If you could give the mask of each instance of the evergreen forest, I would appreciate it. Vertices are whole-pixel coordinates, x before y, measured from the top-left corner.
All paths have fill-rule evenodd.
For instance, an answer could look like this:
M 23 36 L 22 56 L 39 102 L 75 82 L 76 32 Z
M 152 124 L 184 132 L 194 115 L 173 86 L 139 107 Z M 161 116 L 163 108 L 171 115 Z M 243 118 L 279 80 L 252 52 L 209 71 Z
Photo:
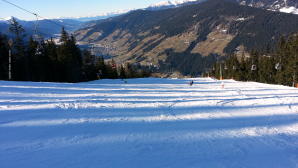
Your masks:
M 284 35 L 281 35 L 275 49 L 270 49 L 268 43 L 265 48 L 255 49 L 254 48 L 250 50 L 250 57 L 245 57 L 243 53 L 241 59 L 237 58 L 236 54 L 232 53 L 225 61 L 215 61 L 210 68 L 205 72 L 210 74 L 209 75 L 219 79 L 221 77 L 224 79 L 233 79 L 241 81 L 252 81 L 271 84 L 276 84 L 289 86 L 296 87 L 297 83 L 297 68 L 298 64 L 297 60 L 298 46 L 298 37 L 291 32 L 289 37 L 285 39 Z M 204 74 L 205 76 L 208 74 Z
M 28 42 L 23 42 L 26 35 L 24 29 L 14 18 L 9 29 L 9 30 L 15 34 L 15 38 L 11 40 L 14 42 L 10 45 L 6 35 L 0 33 L 0 80 L 26 81 L 59 82 L 67 82 L 72 83 L 88 81 L 105 78 L 116 79 L 120 77 L 124 78 L 149 77 L 150 73 L 144 70 L 139 70 L 134 68 L 129 64 L 117 66 L 114 60 L 108 63 L 104 61 L 104 57 L 102 55 L 97 57 L 91 54 L 88 50 L 84 49 L 83 51 L 79 48 L 73 35 L 68 35 L 63 26 L 62 29 L 60 39 L 60 43 L 58 46 L 52 38 L 45 41 L 42 38 L 39 42 L 30 35 Z M 11 57 L 11 62 L 9 62 L 9 54 Z M 11 64 L 11 70 L 8 69 Z

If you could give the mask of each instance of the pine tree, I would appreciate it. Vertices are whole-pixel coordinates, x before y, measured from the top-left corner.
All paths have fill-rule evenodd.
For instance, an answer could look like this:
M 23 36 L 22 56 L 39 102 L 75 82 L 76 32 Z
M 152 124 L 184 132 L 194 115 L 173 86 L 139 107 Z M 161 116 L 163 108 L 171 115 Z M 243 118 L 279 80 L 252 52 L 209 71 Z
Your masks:
M 85 74 L 88 81 L 93 80 L 95 80 L 97 75 L 97 71 L 98 72 L 96 69 L 95 62 L 95 56 L 90 54 L 90 52 L 85 49 L 83 51 L 83 65 Z
M 252 81 L 259 81 L 258 70 L 259 63 L 258 62 L 259 58 L 259 54 L 257 50 L 253 49 L 252 49 L 250 53 L 251 57 L 250 59 L 251 63 L 250 65 L 251 69 L 252 70 L 248 72 L 250 72 L 249 75 L 250 75 L 248 79 Z M 255 66 L 258 68 L 255 70 L 253 70 L 253 66 Z
M 76 45 L 76 41 L 73 35 L 71 35 L 69 41 L 68 39 L 69 55 L 69 60 L 68 74 L 70 78 L 70 82 L 74 82 L 74 83 L 82 81 L 83 67 L 81 51 L 77 44 Z M 94 67 L 94 62 L 93 65 Z
M 125 69 L 121 64 L 120 71 L 120 75 L 123 79 L 127 78 L 125 73 Z
M 95 68 L 96 66 L 95 70 L 96 68 L 97 76 L 98 78 L 96 79 L 101 79 L 102 77 L 102 69 L 103 69 L 102 64 L 102 60 L 101 56 L 103 55 L 96 57 L 96 63 Z
M 58 60 L 57 47 L 53 39 L 54 38 L 49 38 L 51 39 L 47 41 L 45 48 L 45 52 L 46 56 L 49 60 L 47 64 L 48 78 L 49 81 L 52 82 L 58 82 L 59 80 L 59 74 L 60 72 L 58 70 Z
M 298 79 L 298 39 L 297 35 L 296 35 L 293 45 L 293 53 L 294 51 L 292 62 L 293 62 L 292 67 L 293 65 L 293 81 L 292 86 L 295 87 L 297 86 L 298 88 L 298 81 L 297 83 Z
M 102 76 L 103 79 L 108 78 L 108 72 L 106 63 L 105 63 L 103 55 L 101 55 L 101 66 L 102 70 L 101 68 Z
M 287 41 L 287 51 L 288 49 L 287 56 L 287 68 L 285 68 L 285 76 L 287 77 L 287 81 L 286 85 L 290 86 L 295 87 L 296 83 L 297 74 L 296 76 L 297 70 L 297 51 L 298 43 L 297 35 L 294 39 L 294 36 L 292 32 L 291 32 L 289 37 Z
M 12 56 L 12 79 L 15 80 L 20 80 L 25 81 L 29 79 L 28 64 L 28 60 L 25 53 L 25 48 L 23 40 L 27 34 L 23 34 L 25 31 L 22 26 L 23 25 L 19 25 L 15 18 L 13 18 L 10 24 L 11 24 L 11 28 L 10 26 L 9 31 L 14 33 L 16 36 L 12 45 L 13 49 Z
M 9 68 L 9 47 L 8 45 L 6 36 L 1 34 L 1 31 L 0 34 L 0 80 L 8 80 L 9 76 L 8 74 Z
M 278 43 L 277 44 L 277 48 L 276 53 L 274 58 L 275 58 L 276 63 L 278 63 L 282 64 L 282 69 L 277 71 L 275 77 L 275 82 L 278 84 L 282 84 L 280 85 L 284 84 L 285 78 L 284 69 L 286 65 L 286 41 L 283 34 L 282 34 L 280 38 Z
M 248 64 L 250 61 L 249 59 L 245 59 L 245 56 L 243 52 L 241 59 L 238 72 L 240 80 L 242 81 L 246 81 L 248 80 L 248 76 L 250 68 Z
M 211 67 L 210 70 L 210 75 L 211 77 L 215 77 L 215 76 L 216 62 L 214 62 Z
M 83 74 L 82 59 L 81 52 L 79 48 L 76 44 L 75 38 L 74 38 L 72 34 L 70 38 L 64 28 L 63 26 L 62 29 L 60 38 L 61 44 L 57 49 L 59 65 L 58 68 L 60 73 L 60 77 L 59 80 L 63 82 L 68 82 L 75 83 L 80 81 L 83 80 Z
M 117 79 L 118 77 L 118 75 L 116 63 L 112 57 L 112 62 L 111 60 L 112 65 L 110 66 L 112 66 L 112 70 L 110 78 L 113 79 Z
M 38 57 L 36 55 L 37 42 L 33 40 L 32 36 L 30 35 L 28 42 L 27 54 L 28 58 L 28 66 L 30 75 L 30 79 L 28 80 L 35 81 L 40 81 L 40 78 L 39 80 L 38 75 L 40 72 L 38 68 L 39 60 L 38 62 Z

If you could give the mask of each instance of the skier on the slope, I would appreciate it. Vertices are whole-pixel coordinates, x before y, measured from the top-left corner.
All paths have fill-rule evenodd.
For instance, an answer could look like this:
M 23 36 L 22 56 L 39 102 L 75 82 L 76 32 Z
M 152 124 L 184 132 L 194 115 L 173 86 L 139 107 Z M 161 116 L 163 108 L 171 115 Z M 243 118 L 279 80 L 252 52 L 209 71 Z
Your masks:
M 192 86 L 194 82 L 193 83 L 193 79 L 190 83 L 190 86 Z
M 127 83 L 127 79 L 125 79 L 125 83 Z

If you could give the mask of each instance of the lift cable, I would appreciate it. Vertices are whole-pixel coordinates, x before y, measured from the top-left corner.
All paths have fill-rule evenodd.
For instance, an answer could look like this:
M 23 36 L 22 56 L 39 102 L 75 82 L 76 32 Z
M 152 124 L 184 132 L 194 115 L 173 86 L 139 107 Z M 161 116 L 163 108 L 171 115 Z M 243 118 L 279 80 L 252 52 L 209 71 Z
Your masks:
M 36 32 L 36 34 L 39 34 L 45 36 L 55 38 L 60 36 L 53 37 L 50 35 L 44 33 L 38 32 L 39 33 Z M 30 30 L 34 32 L 37 31 L 36 30 L 26 27 L 22 25 L 23 28 Z M 1 20 L 6 21 L 7 21 L 7 20 L 1 17 L 0 18 Z
M 5 0 L 2 0 L 5 2 L 14 6 L 27 12 L 36 16 L 37 17 L 39 17 L 50 22 L 59 26 L 63 27 L 71 32 L 72 30 L 69 29 L 61 25 L 50 20 L 40 16 L 35 13 L 29 11 L 14 4 Z

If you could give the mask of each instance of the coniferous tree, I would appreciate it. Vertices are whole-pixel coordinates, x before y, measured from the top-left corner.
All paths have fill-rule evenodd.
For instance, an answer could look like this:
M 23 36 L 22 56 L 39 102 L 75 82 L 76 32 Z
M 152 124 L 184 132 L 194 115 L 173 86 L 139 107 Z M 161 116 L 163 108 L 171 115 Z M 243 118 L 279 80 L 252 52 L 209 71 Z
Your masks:
M 298 38 L 294 36 L 292 31 L 287 39 L 282 34 L 277 45 L 276 46 L 276 50 L 270 49 L 267 43 L 263 55 L 263 51 L 262 47 L 259 51 L 255 49 L 251 49 L 250 53 L 251 57 L 245 59 L 243 54 L 240 62 L 237 71 L 226 71 L 225 75 L 229 76 L 236 72 L 238 76 L 236 80 L 240 80 L 244 81 L 247 80 L 260 82 L 265 83 L 279 84 L 283 85 L 292 86 L 296 87 L 297 83 L 298 63 L 297 57 L 298 49 Z M 231 66 L 231 63 L 234 56 L 232 54 L 226 59 L 225 64 Z M 218 72 L 210 72 L 215 75 L 215 77 L 219 78 Z M 257 70 L 251 70 L 253 64 L 257 66 Z M 281 69 L 276 67 L 277 63 L 282 64 Z M 219 63 L 214 62 L 212 66 L 218 67 Z
M 23 40 L 27 34 L 24 34 L 25 31 L 21 24 L 20 26 L 19 24 L 15 18 L 13 18 L 10 24 L 11 24 L 11 28 L 10 26 L 9 31 L 14 33 L 16 36 L 13 41 L 14 41 L 12 45 L 13 50 L 12 55 L 12 79 L 15 80 L 20 80 L 25 81 L 29 79 L 28 64 L 28 60 L 26 56 L 24 42 Z
M 46 64 L 48 68 L 47 67 L 48 75 L 48 80 L 51 82 L 55 82 L 59 81 L 59 74 L 60 72 L 58 70 L 58 60 L 57 47 L 53 39 L 54 38 L 49 38 L 51 39 L 47 41 L 45 48 L 45 52 L 46 56 L 49 60 L 47 64 Z
M 292 59 L 291 63 L 292 61 L 293 71 L 293 81 L 292 86 L 295 87 L 296 87 L 296 84 L 298 88 L 297 80 L 298 82 L 298 39 L 297 35 L 296 35 L 293 45 L 293 55 Z
M 259 54 L 257 50 L 253 49 L 252 49 L 250 53 L 251 57 L 249 60 L 251 61 L 251 64 L 249 66 L 251 70 L 248 72 L 250 72 L 249 75 L 249 80 L 254 81 L 259 81 L 258 73 L 258 69 L 259 63 L 258 65 Z M 256 66 L 256 70 L 253 70 L 253 66 Z
M 109 74 L 108 76 L 108 71 L 106 63 L 105 63 L 103 55 L 101 55 L 101 66 L 102 70 L 101 68 L 102 76 L 103 79 L 108 78 Z
M 95 80 L 97 76 L 97 72 L 99 71 L 96 70 L 95 61 L 95 56 L 93 55 L 91 55 L 91 53 L 85 49 L 84 48 L 83 55 L 83 65 L 85 74 L 88 81 L 93 80 Z
M 81 52 L 79 48 L 76 43 L 76 41 L 73 35 L 71 35 L 69 40 L 68 41 L 67 46 L 69 50 L 68 59 L 69 57 L 68 64 L 68 68 L 67 72 L 68 74 L 68 78 L 70 82 L 74 82 L 75 83 L 80 81 L 82 73 L 83 68 L 82 67 L 82 59 Z
M 78 82 L 83 78 L 82 75 L 83 74 L 82 69 L 83 71 L 82 64 L 82 59 L 80 50 L 76 44 L 76 42 L 72 34 L 70 38 L 64 28 L 63 26 L 62 29 L 60 38 L 61 44 L 57 49 L 59 65 L 60 79 L 60 81 L 68 82 L 72 82 L 73 83 Z
M 95 67 L 97 74 L 97 79 L 101 79 L 102 77 L 102 68 L 103 70 L 102 63 L 102 57 L 103 59 L 102 55 L 97 57 L 96 58 L 96 63 Z
M 238 69 L 237 67 L 239 75 L 239 80 L 242 81 L 247 81 L 247 74 L 248 72 L 246 64 L 247 64 L 247 60 L 245 60 L 245 58 L 244 54 L 242 54 L 240 63 Z
M 237 72 L 238 72 L 239 64 L 239 62 L 237 58 L 236 54 L 232 53 L 229 58 L 227 63 L 228 67 L 227 74 L 228 72 L 228 78 L 232 78 L 233 77 L 235 79 L 239 79 L 239 76 Z
M 274 60 L 273 55 L 273 53 L 271 53 L 270 48 L 268 44 L 266 44 L 265 51 L 264 55 L 260 57 L 260 62 L 259 66 L 260 68 L 258 73 L 259 73 L 260 78 L 260 82 L 267 83 L 274 83 L 273 78 L 274 80 L 274 75 L 276 70 L 274 69 L 275 65 L 273 61 Z
M 111 63 L 112 69 L 110 78 L 113 79 L 117 79 L 118 77 L 117 66 L 113 58 L 112 59 Z
M 2 35 L 0 32 L 0 80 L 7 80 L 9 77 L 8 73 L 9 69 L 9 47 L 7 43 L 7 39 L 5 35 Z
M 112 76 L 113 67 L 112 69 L 112 65 L 109 61 L 106 65 L 105 63 L 106 78 L 110 79 L 111 77 L 112 79 L 113 74 Z
M 38 67 L 39 61 L 37 59 L 39 58 L 36 55 L 37 42 L 32 39 L 34 38 L 30 35 L 28 42 L 27 52 L 28 60 L 28 66 L 30 75 L 30 79 L 28 80 L 35 81 L 41 81 L 38 78 L 38 74 L 40 73 Z
M 275 58 L 276 63 L 280 63 L 282 65 L 282 69 L 278 70 L 276 73 L 275 77 L 275 81 L 277 84 L 281 84 L 281 85 L 285 83 L 285 79 L 284 72 L 283 72 L 286 65 L 285 63 L 287 62 L 285 62 L 286 56 L 286 41 L 283 34 L 282 34 L 280 38 L 278 43 L 277 44 L 277 48 L 276 53 L 274 58 Z
M 294 87 L 296 83 L 296 71 L 297 59 L 296 61 L 297 53 L 297 42 L 296 44 L 297 36 L 295 39 L 293 33 L 291 32 L 289 37 L 287 41 L 287 61 L 287 67 L 285 69 L 285 75 L 287 79 L 286 81 L 286 85 Z
M 126 77 L 125 69 L 121 64 L 120 71 L 120 75 L 122 78 L 123 79 L 127 78 Z
M 257 80 L 263 83 L 266 83 L 266 79 L 265 76 L 267 75 L 266 70 L 266 56 L 265 56 L 261 54 L 261 56 L 259 58 L 258 73 L 259 79 Z
M 67 47 L 69 39 L 67 32 L 63 29 L 65 28 L 63 26 L 62 29 L 60 39 L 61 45 L 57 47 L 58 61 L 58 71 L 60 72 L 59 79 L 60 82 L 67 82 L 68 80 L 67 74 L 68 66 L 68 59 L 69 55 L 68 51 L 68 47 Z
M 216 62 L 214 62 L 211 67 L 210 70 L 210 75 L 211 77 L 215 77 L 215 76 Z

